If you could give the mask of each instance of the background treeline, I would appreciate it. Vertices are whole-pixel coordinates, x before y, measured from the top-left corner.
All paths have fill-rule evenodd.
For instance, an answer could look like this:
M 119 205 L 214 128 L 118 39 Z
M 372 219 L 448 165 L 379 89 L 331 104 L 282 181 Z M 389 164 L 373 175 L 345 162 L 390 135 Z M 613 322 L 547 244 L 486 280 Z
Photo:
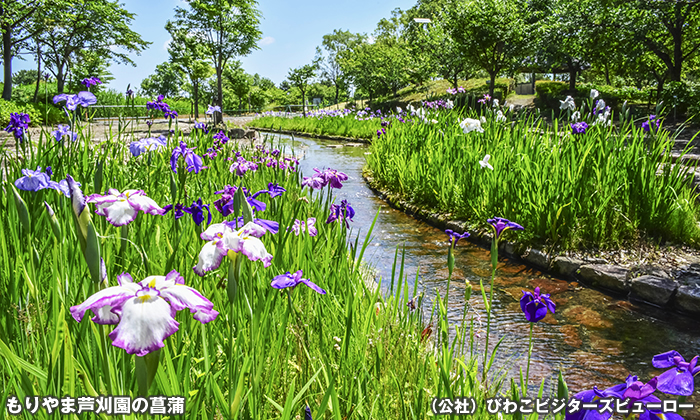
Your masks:
M 521 83 L 539 79 L 562 82 L 536 85 L 540 106 L 552 106 L 564 95 L 582 97 L 594 86 L 608 102 L 636 101 L 652 104 L 662 100 L 679 113 L 691 116 L 700 113 L 700 88 L 698 59 L 700 46 L 700 2 L 692 0 L 657 1 L 589 0 L 420 0 L 408 10 L 395 9 L 390 17 L 382 18 L 372 34 L 337 29 L 322 37 L 312 62 L 289 70 L 288 78 L 278 85 L 260 74 L 248 74 L 236 58 L 258 48 L 260 15 L 253 0 L 240 1 L 241 12 L 226 14 L 226 3 L 221 0 L 191 1 L 186 8 L 176 7 L 174 18 L 165 25 L 173 40 L 168 47 L 169 58 L 138 86 L 131 86 L 139 97 L 151 98 L 159 94 L 189 103 L 189 109 L 198 115 L 207 104 L 220 103 L 225 110 L 266 110 L 320 100 L 322 106 L 363 98 L 375 107 L 393 103 L 408 90 L 428 96 L 429 91 L 435 92 L 435 80 L 446 80 L 453 89 L 467 80 L 485 79 L 484 90 L 503 97 L 512 89 L 498 89 L 497 78 L 508 78 Z M 133 15 L 117 3 L 106 0 L 23 0 L 3 3 L 0 12 L 2 24 L 4 71 L 3 99 L 20 104 L 46 102 L 42 94 L 78 90 L 83 77 L 97 76 L 107 83 L 110 63 L 133 63 L 128 54 L 141 52 L 150 44 L 129 28 Z M 37 63 L 37 70 L 11 73 L 12 57 L 31 58 Z M 236 31 L 239 35 L 215 46 L 211 33 L 228 34 Z M 126 86 L 100 99 L 117 101 L 128 90 Z M 213 26 L 212 10 L 230 18 Z M 229 48 L 222 54 L 216 53 L 222 44 Z M 92 91 L 106 91 L 101 84 Z M 236 22 L 235 16 L 247 18 Z

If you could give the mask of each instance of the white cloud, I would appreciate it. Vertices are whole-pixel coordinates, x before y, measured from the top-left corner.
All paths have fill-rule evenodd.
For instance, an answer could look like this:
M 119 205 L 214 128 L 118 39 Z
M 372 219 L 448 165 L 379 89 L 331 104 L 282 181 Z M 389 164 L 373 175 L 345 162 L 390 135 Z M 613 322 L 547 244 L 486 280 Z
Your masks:
M 272 37 L 268 36 L 261 39 L 259 43 L 260 43 L 261 46 L 269 45 L 275 42 L 275 39 Z

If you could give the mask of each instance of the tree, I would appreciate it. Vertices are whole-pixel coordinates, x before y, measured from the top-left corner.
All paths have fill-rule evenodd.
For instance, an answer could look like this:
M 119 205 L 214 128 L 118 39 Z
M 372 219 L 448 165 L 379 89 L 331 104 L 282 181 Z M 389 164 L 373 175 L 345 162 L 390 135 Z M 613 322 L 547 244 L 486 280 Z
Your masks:
M 583 0 L 579 2 L 573 2 L 562 0 L 538 0 L 531 2 L 528 12 L 528 22 L 536 36 L 532 37 L 535 48 L 532 48 L 535 52 L 529 63 L 531 69 L 545 72 L 560 73 L 564 72 L 569 73 L 569 89 L 573 94 L 576 90 L 576 82 L 578 73 L 589 66 L 588 51 L 586 41 L 590 34 L 589 8 L 590 2 Z M 535 62 L 538 66 L 532 66 Z
M 76 59 L 72 69 L 72 82 L 68 88 L 72 90 L 82 90 L 86 88 L 81 83 L 83 79 L 94 76 L 99 78 L 101 82 L 106 83 L 114 79 L 109 71 L 109 66 L 106 60 L 102 56 L 95 52 L 88 50 L 81 50 L 76 53 Z M 97 92 L 102 86 L 99 84 L 90 88 L 91 92 Z
M 413 78 L 423 81 L 435 73 L 451 83 L 453 88 L 457 88 L 460 78 L 469 79 L 474 72 L 452 35 L 448 13 L 451 0 L 419 0 L 417 4 L 406 12 L 408 20 L 404 35 L 411 51 L 411 57 L 416 66 L 416 73 L 423 73 Z M 430 19 L 431 23 L 423 23 L 415 22 L 413 18 L 425 18 Z
M 13 74 L 13 82 L 18 85 L 26 85 L 34 83 L 36 79 L 38 71 L 34 70 L 21 70 Z
M 379 95 L 388 94 L 396 95 L 398 90 L 406 85 L 410 77 L 409 69 L 411 62 L 406 41 L 402 36 L 405 26 L 405 14 L 399 9 L 395 9 L 390 19 L 381 19 L 371 37 L 361 34 L 356 34 L 351 48 L 344 49 L 338 52 L 337 60 L 343 72 L 352 82 L 356 89 L 355 93 L 361 92 L 368 94 L 370 102 Z
M 235 61 L 224 69 L 224 77 L 227 84 L 238 99 L 238 103 L 237 107 L 239 110 L 243 109 L 243 103 L 248 97 L 254 82 L 254 77 L 247 74 L 241 66 L 240 61 Z
M 523 0 L 457 0 L 454 5 L 450 7 L 450 24 L 452 37 L 457 41 L 460 51 L 467 60 L 487 72 L 490 77 L 489 94 L 493 96 L 495 80 L 498 75 L 517 66 L 521 57 L 525 54 L 527 30 L 524 19 L 526 5 Z
M 42 28 L 38 25 L 34 25 L 34 16 L 39 9 L 43 6 L 43 0 L 0 0 L 0 32 L 2 32 L 2 57 L 4 69 L 4 82 L 2 98 L 7 101 L 11 100 L 12 90 L 12 60 L 23 46 L 26 41 L 37 34 Z
M 254 80 L 254 82 L 253 80 L 254 85 L 259 87 L 263 90 L 266 91 L 275 88 L 274 82 L 270 79 L 265 77 L 260 77 L 257 73 L 253 76 Z M 256 81 L 256 77 L 257 75 L 257 79 Z
M 643 45 L 646 50 L 656 56 L 663 64 L 669 80 L 680 81 L 686 62 L 697 58 L 700 47 L 700 1 L 694 0 L 670 0 L 666 1 L 644 0 L 637 0 L 632 2 L 617 1 L 621 12 L 616 15 L 621 35 L 629 37 L 632 42 Z
M 361 37 L 348 31 L 338 30 L 334 30 L 333 33 L 324 35 L 322 44 L 326 54 L 325 57 L 320 47 L 317 47 L 315 61 L 319 63 L 320 74 L 321 78 L 329 81 L 335 87 L 335 103 L 338 103 L 341 90 L 347 91 L 348 78 L 338 60 L 339 56 L 342 51 L 346 51 L 353 48 L 361 42 Z
M 195 119 L 199 118 L 199 106 L 200 88 L 204 80 L 210 77 L 215 72 L 206 58 L 206 52 L 202 45 L 197 42 L 196 39 L 188 34 L 185 28 L 176 26 L 173 22 L 168 21 L 165 28 L 171 35 L 173 39 L 168 48 L 171 63 L 182 73 L 187 75 L 191 86 L 191 92 L 193 103 Z
M 261 32 L 258 27 L 261 15 L 256 7 L 258 3 L 254 0 L 189 0 L 189 9 L 176 7 L 175 12 L 176 18 L 175 22 L 178 26 L 183 27 L 200 43 L 209 56 L 215 69 L 217 88 L 217 104 L 223 107 L 223 72 L 228 62 L 234 57 L 247 55 L 254 49 L 258 48 L 256 43 L 261 37 Z
M 300 90 L 302 98 L 302 111 L 304 118 L 306 115 L 306 93 L 309 83 L 315 76 L 317 66 L 314 64 L 308 64 L 298 68 L 290 69 L 287 78 L 292 85 Z
M 78 51 L 89 50 L 107 61 L 135 65 L 127 53 L 139 53 L 152 43 L 143 40 L 138 33 L 131 30 L 129 26 L 135 16 L 122 7 L 117 1 L 101 0 L 63 0 L 60 7 L 45 8 L 39 12 L 43 29 L 41 35 L 42 42 L 46 46 L 44 57 L 48 70 L 56 77 L 58 92 L 63 93 L 68 72 L 79 58 Z
M 156 66 L 156 72 L 144 79 L 141 83 L 141 89 L 144 95 L 151 96 L 163 95 L 166 97 L 174 97 L 179 95 L 183 84 L 183 75 L 178 66 L 170 62 L 165 62 Z

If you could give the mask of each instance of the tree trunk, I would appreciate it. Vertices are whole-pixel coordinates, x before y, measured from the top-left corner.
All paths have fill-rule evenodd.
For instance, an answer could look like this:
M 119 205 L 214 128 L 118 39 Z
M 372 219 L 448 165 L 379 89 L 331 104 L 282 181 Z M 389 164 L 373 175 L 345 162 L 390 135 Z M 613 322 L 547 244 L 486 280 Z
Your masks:
M 661 94 L 663 90 L 665 82 L 665 77 L 658 80 L 657 81 L 657 99 L 656 97 L 657 103 L 660 100 Z
M 220 66 L 216 68 L 217 84 L 217 104 L 223 111 L 223 102 L 222 79 L 222 70 L 223 70 Z M 214 123 L 219 124 L 222 120 L 223 113 L 214 113 Z
M 496 73 L 491 73 L 493 74 L 490 74 L 489 95 L 492 99 L 494 96 L 495 83 L 496 77 Z
M 40 45 L 37 41 L 37 77 L 36 82 L 35 89 L 32 102 L 36 103 L 38 99 L 38 94 L 41 77 L 41 54 Z
M 573 65 L 572 63 L 569 63 L 569 90 L 572 96 L 575 96 L 576 90 L 576 86 L 577 70 Z
M 338 104 L 339 96 L 339 86 L 337 82 L 335 85 L 335 104 Z
M 65 79 L 65 75 L 63 73 L 63 65 L 57 65 L 57 74 L 56 72 L 57 80 L 57 93 L 60 94 L 64 92 Z
M 194 107 L 194 111 L 195 119 L 198 119 L 199 115 L 198 114 L 199 99 L 198 94 L 198 84 L 197 82 L 193 82 L 193 87 Z
M 306 113 L 305 98 L 305 90 L 301 90 L 302 96 L 302 113 L 304 118 L 306 117 Z
M 2 26 L 3 34 L 3 52 L 4 74 L 4 84 L 3 88 L 2 99 L 9 101 L 11 100 L 12 88 L 12 70 L 11 63 L 12 59 L 11 28 L 8 24 Z
M 458 74 L 455 74 L 453 77 L 452 83 L 453 89 L 457 89 L 458 87 Z

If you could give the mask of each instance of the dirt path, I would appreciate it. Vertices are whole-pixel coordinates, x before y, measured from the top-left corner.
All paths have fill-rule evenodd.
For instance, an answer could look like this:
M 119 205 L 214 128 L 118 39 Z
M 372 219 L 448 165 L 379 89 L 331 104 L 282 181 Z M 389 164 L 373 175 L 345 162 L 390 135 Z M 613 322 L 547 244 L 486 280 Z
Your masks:
M 145 120 L 126 120 L 121 127 L 119 121 L 115 119 L 110 121 L 96 121 L 84 126 L 82 130 L 90 133 L 91 138 L 94 143 L 99 143 L 108 139 L 117 137 L 120 131 L 125 140 L 131 141 L 137 139 L 149 137 L 149 128 Z M 157 137 L 162 134 L 164 135 L 176 127 L 185 135 L 189 135 L 194 126 L 194 119 L 191 123 L 187 118 L 179 118 L 178 121 L 171 124 L 166 119 L 155 120 L 150 129 L 150 137 Z M 256 116 L 238 116 L 236 117 L 225 117 L 224 121 L 229 129 L 242 126 L 253 120 Z M 15 147 L 15 140 L 12 134 L 3 131 L 0 131 L 0 144 L 7 150 L 14 151 Z M 28 131 L 33 141 L 37 141 L 42 131 L 48 135 L 57 128 L 49 125 L 48 126 L 32 127 Z

